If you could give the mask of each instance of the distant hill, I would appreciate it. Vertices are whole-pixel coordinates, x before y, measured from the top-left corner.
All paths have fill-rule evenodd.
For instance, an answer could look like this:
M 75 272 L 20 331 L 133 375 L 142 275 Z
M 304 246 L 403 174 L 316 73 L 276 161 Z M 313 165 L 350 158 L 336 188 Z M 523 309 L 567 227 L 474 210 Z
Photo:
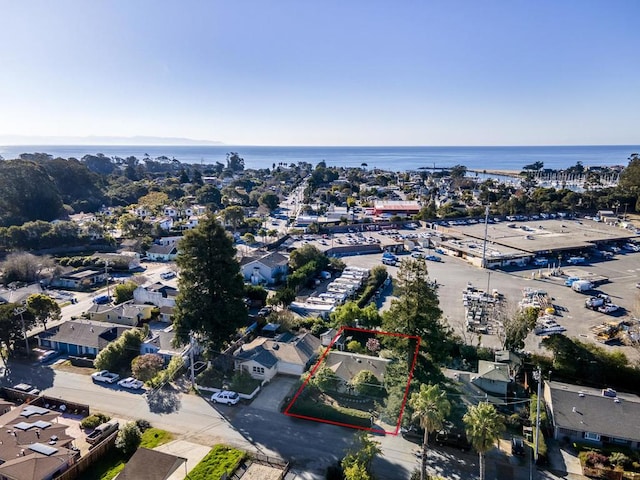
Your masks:
M 128 137 L 106 136 L 39 136 L 17 135 L 0 135 L 0 145 L 104 145 L 153 146 L 157 145 L 161 146 L 165 145 L 170 146 L 192 146 L 223 145 L 223 142 L 207 140 L 196 140 L 187 138 L 173 137 L 138 136 Z

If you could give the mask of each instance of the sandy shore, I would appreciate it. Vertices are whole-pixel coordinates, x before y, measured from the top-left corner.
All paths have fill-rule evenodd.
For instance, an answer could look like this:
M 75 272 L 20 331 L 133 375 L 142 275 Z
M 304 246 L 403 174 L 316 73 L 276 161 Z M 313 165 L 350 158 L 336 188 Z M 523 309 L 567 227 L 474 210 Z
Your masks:
M 482 170 L 474 169 L 469 169 L 466 171 L 470 172 L 486 174 L 491 175 L 497 175 L 504 176 L 519 177 L 520 171 L 518 170 L 502 170 L 486 169 Z

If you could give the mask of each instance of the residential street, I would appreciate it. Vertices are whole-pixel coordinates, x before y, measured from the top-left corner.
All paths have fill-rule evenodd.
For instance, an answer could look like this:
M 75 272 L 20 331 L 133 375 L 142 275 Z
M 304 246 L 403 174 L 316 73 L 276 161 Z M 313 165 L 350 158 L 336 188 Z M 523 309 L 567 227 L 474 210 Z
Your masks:
M 168 390 L 148 396 L 123 390 L 114 385 L 94 384 L 88 375 L 12 361 L 10 372 L 4 372 L 0 384 L 10 386 L 20 382 L 28 382 L 39 388 L 44 394 L 90 405 L 93 411 L 100 411 L 125 420 L 146 419 L 155 426 L 176 433 L 181 439 L 204 445 L 224 443 L 251 451 L 277 456 L 291 462 L 295 478 L 308 480 L 323 479 L 326 467 L 341 458 L 352 443 L 355 430 L 288 417 L 261 404 L 230 406 L 211 405 L 205 398 L 175 390 Z M 373 463 L 378 479 L 396 479 L 409 478 L 411 471 L 419 466 L 419 445 L 408 441 L 399 436 L 374 436 L 381 444 L 383 454 Z M 448 479 L 467 479 L 477 475 L 477 455 L 446 448 L 436 448 L 429 452 L 434 468 L 432 472 Z M 487 473 L 509 470 L 508 477 L 487 476 L 487 478 L 511 478 L 524 480 L 529 478 L 529 467 L 527 462 L 495 449 L 488 456 Z M 547 472 L 541 473 L 536 478 L 559 478 Z

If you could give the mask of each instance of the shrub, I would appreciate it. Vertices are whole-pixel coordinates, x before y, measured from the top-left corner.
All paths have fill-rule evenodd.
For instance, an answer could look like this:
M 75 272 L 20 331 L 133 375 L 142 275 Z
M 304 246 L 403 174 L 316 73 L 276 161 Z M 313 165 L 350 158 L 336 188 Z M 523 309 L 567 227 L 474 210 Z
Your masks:
M 362 353 L 363 349 L 361 344 L 357 340 L 353 340 L 349 342 L 348 342 L 346 346 L 347 350 L 354 353 Z
M 595 451 L 588 451 L 585 457 L 585 462 L 587 466 L 596 467 L 594 466 L 601 465 L 606 466 L 610 462 L 607 456 Z
M 151 423 L 144 419 L 137 419 L 135 423 L 141 433 L 143 433 L 150 428 L 151 428 Z
M 621 452 L 613 452 L 609 458 L 609 462 L 613 465 L 620 467 L 624 469 L 630 464 L 631 460 L 628 456 Z
M 101 424 L 109 421 L 111 417 L 102 413 L 96 413 L 86 417 L 80 422 L 80 426 L 85 429 L 93 429 L 97 427 L 97 426 Z
M 139 355 L 132 360 L 131 369 L 134 377 L 144 382 L 151 380 L 164 366 L 164 360 L 160 355 L 149 353 L 150 354 Z
M 115 445 L 118 449 L 122 451 L 125 456 L 129 456 L 133 454 L 140 444 L 142 435 L 138 427 L 135 422 L 128 422 L 118 433 Z

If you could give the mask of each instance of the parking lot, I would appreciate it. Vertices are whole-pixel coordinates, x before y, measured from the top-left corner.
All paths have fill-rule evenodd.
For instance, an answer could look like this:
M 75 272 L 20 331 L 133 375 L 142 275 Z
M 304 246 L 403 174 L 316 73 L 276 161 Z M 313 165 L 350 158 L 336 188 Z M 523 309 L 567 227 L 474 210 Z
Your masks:
M 560 307 L 556 315 L 558 323 L 567 328 L 566 335 L 584 340 L 596 341 L 589 329 L 604 322 L 629 318 L 638 313 L 640 291 L 635 286 L 640 276 L 640 253 L 618 253 L 610 260 L 581 265 L 581 269 L 591 274 L 607 277 L 609 281 L 597 287 L 597 291 L 609 295 L 614 303 L 622 307 L 622 311 L 616 313 L 616 317 L 585 308 L 585 301 L 588 295 L 575 292 L 564 284 L 565 277 L 544 276 L 546 269 L 532 268 L 509 271 L 480 269 L 459 258 L 441 255 L 442 262 L 427 262 L 431 279 L 437 281 L 441 307 L 444 316 L 457 333 L 461 335 L 467 342 L 495 348 L 500 346 L 500 339 L 495 335 L 468 333 L 465 326 L 465 312 L 461 294 L 470 283 L 477 288 L 491 292 L 495 288 L 505 297 L 507 311 L 514 309 L 522 297 L 524 288 L 546 291 L 554 304 Z M 382 264 L 382 254 L 346 256 L 341 259 L 348 265 L 370 268 Z M 632 347 L 620 346 L 605 346 L 605 348 L 624 351 L 630 359 L 640 358 L 639 351 Z M 527 340 L 525 349 L 532 351 L 540 351 L 540 337 L 532 333 Z M 394 278 L 397 274 L 397 266 L 386 266 L 389 272 Z M 381 309 L 386 309 L 390 304 L 388 298 Z M 418 229 L 408 232 L 420 234 Z M 400 259 L 410 257 L 400 255 Z

